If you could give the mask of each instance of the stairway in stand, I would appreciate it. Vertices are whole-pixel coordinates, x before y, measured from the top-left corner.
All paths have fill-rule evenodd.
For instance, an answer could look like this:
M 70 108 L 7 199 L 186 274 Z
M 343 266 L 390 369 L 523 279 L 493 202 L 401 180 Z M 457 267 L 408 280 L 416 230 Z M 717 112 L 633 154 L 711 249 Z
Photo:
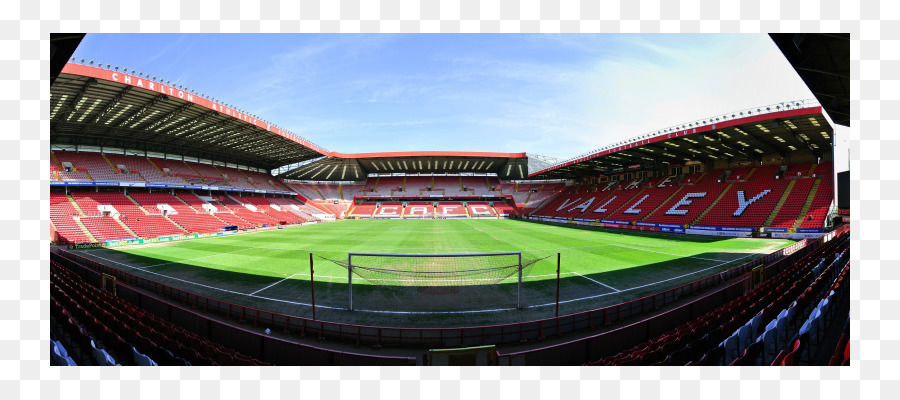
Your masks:
M 191 232 L 189 230 L 184 228 L 183 226 L 179 224 L 175 221 L 171 219 L 168 215 L 164 215 L 164 218 L 171 223 L 183 231 L 186 234 Z
M 125 197 L 129 199 L 135 205 L 146 215 L 147 215 L 151 214 L 139 203 L 130 196 L 131 195 L 125 194 Z
M 819 186 L 821 182 L 821 178 L 817 178 L 813 185 L 805 202 L 799 214 L 797 219 L 792 227 L 794 229 L 799 228 L 802 224 L 811 206 L 817 192 Z
M 135 233 L 135 232 L 119 219 L 118 218 L 114 218 L 117 223 L 126 231 L 131 235 L 134 237 L 139 237 L 139 235 Z
M 797 181 L 792 179 L 789 183 L 781 197 L 769 216 L 764 223 L 763 226 L 766 227 L 770 226 L 770 225 L 776 217 L 787 200 L 793 188 Z
M 66 196 L 69 201 L 73 207 L 78 213 L 80 216 L 84 216 L 85 214 L 81 208 L 74 199 L 71 195 L 67 194 Z
M 726 187 L 712 203 L 695 219 L 690 224 L 695 224 L 703 218 L 709 211 L 713 209 L 716 205 L 725 195 L 729 191 L 733 185 L 733 183 L 729 183 Z
M 77 218 L 73 218 L 73 219 L 75 223 L 85 235 L 89 238 L 91 242 L 98 242 L 98 240 L 93 236 L 85 225 Z
M 665 204 L 666 204 L 674 197 L 683 189 L 684 189 L 684 186 L 682 186 L 677 189 L 669 196 L 664 200 L 657 205 L 652 211 L 638 221 L 644 221 L 655 213 Z
M 104 161 L 114 170 L 116 174 L 120 174 L 121 173 L 118 169 L 108 158 L 105 153 L 100 153 Z
M 192 206 L 183 199 L 176 194 L 173 196 L 185 205 L 191 209 L 194 210 L 195 213 L 199 213 L 199 211 Z

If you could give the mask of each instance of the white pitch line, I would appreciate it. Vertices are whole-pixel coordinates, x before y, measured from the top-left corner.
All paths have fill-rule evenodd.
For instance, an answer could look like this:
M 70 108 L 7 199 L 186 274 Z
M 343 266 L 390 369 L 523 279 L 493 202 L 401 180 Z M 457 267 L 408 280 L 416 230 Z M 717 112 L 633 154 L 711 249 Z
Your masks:
M 181 263 L 186 261 L 190 261 L 195 260 L 212 257 L 243 251 L 254 249 L 254 247 L 249 247 L 251 248 L 246 248 L 228 252 L 214 254 L 195 258 L 163 263 L 151 265 L 143 267 L 137 268 L 139 267 L 133 267 L 136 269 L 144 270 L 148 268 L 165 265 Z
M 620 290 L 619 292 L 626 292 L 646 287 L 651 286 L 692 275 L 730 263 L 736 261 L 749 257 L 758 255 L 760 254 L 754 253 L 746 256 L 731 260 L 703 269 L 682 275 L 651 283 L 626 289 Z M 598 298 L 614 294 L 618 292 L 608 293 L 592 296 L 562 301 L 559 302 L 560 304 Z M 526 307 L 529 308 L 535 308 L 555 305 L 557 303 L 547 303 L 545 304 L 537 305 Z
M 185 283 L 232 294 L 242 295 L 255 298 L 279 302 L 296 305 L 311 306 L 309 303 L 296 302 L 280 299 L 278 299 L 244 293 L 216 287 L 194 282 L 147 270 L 142 270 L 144 272 L 166 278 Z M 141 270 L 140 268 L 129 265 L 94 254 L 88 253 L 97 258 L 132 269 Z M 322 308 L 340 310 L 347 310 L 343 307 L 334 307 L 321 305 L 317 305 L 316 308 Z
M 298 274 L 294 274 L 290 276 L 289 276 L 270 285 L 249 294 L 250 295 L 254 295 L 257 293 L 276 285 L 297 275 Z
M 608 285 L 602 283 L 598 281 L 580 274 L 581 273 L 573 272 L 574 274 L 598 284 L 599 285 L 606 287 L 615 291 L 615 292 L 619 292 L 621 291 L 617 289 Z

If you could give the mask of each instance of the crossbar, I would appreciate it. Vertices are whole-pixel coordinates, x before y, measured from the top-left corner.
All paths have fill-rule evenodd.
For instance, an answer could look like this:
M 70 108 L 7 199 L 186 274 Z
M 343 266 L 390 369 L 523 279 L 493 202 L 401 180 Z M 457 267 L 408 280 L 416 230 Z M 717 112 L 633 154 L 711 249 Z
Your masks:
M 489 256 L 493 256 L 514 255 L 521 256 L 521 252 L 507 252 L 505 253 L 473 253 L 451 254 L 403 254 L 381 253 L 347 253 L 351 256 L 371 256 L 394 257 L 466 257 Z

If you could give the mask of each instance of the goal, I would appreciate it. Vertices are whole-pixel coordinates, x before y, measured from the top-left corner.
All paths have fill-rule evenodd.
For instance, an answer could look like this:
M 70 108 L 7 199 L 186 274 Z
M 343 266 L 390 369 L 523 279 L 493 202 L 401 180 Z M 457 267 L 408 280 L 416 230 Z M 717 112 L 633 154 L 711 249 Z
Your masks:
M 361 308 L 369 311 L 402 312 L 430 311 L 435 312 L 522 309 L 522 279 L 527 273 L 528 268 L 541 259 L 523 260 L 521 252 L 502 253 L 432 254 L 399 254 L 349 253 L 346 261 L 323 258 L 348 269 L 348 310 L 354 310 L 354 291 L 364 297 Z M 354 275 L 366 281 L 365 285 L 354 284 Z

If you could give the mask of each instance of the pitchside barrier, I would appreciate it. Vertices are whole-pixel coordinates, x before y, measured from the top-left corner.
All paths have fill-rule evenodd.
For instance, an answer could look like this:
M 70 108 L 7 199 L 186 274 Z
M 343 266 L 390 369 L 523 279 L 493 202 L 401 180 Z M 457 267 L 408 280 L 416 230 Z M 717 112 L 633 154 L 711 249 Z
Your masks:
M 84 266 L 83 270 L 93 270 L 93 282 L 100 284 L 99 272 L 114 276 L 120 292 L 126 287 L 137 287 L 156 294 L 159 298 L 180 303 L 185 310 L 198 310 L 239 324 L 256 332 L 269 328 L 282 332 L 359 345 L 420 348 L 467 347 L 487 345 L 514 344 L 615 324 L 655 312 L 664 306 L 683 299 L 694 297 L 713 288 L 727 287 L 714 296 L 703 296 L 702 302 L 688 307 L 678 307 L 677 319 L 694 318 L 706 311 L 720 305 L 729 298 L 746 292 L 751 271 L 761 265 L 765 266 L 765 277 L 774 276 L 783 263 L 787 263 L 850 230 L 846 225 L 816 240 L 805 240 L 728 270 L 662 292 L 619 304 L 563 316 L 510 324 L 483 326 L 443 328 L 402 328 L 358 325 L 323 321 L 277 313 L 240 305 L 200 295 L 119 270 L 67 250 L 57 248 L 51 249 L 51 258 L 65 265 Z M 627 330 L 618 340 L 644 340 L 672 321 L 653 320 L 654 329 Z M 590 342 L 573 342 L 572 348 L 586 353 L 578 357 L 600 358 L 599 351 L 611 347 L 595 345 Z M 539 363 L 542 358 L 557 357 L 544 352 L 522 354 L 528 359 L 528 363 Z M 145 295 L 135 304 L 142 307 L 158 299 Z M 150 311 L 172 322 L 170 311 L 162 310 Z M 500 361 L 517 364 L 519 359 Z M 547 315 L 552 315 L 552 307 L 548 307 Z M 664 318 L 676 318 L 675 312 Z M 264 361 L 273 362 L 264 357 L 256 357 Z M 244 352 L 236 344 L 234 349 Z

